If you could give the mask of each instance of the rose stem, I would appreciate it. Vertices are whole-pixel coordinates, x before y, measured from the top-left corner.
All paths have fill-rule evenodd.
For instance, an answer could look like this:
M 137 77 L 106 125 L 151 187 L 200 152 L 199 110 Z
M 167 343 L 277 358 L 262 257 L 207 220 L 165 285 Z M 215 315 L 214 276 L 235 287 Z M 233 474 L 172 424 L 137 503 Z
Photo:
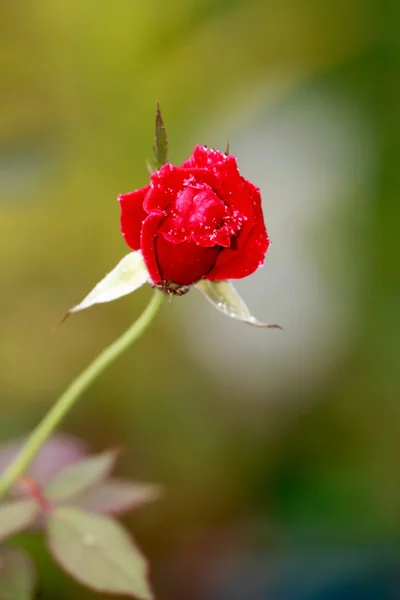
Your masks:
M 156 288 L 152 297 L 146 308 L 136 321 L 115 341 L 103 350 L 83 372 L 75 379 L 57 400 L 47 414 L 30 435 L 18 454 L 2 475 L 0 479 L 0 497 L 4 495 L 18 478 L 22 475 L 45 443 L 82 394 L 107 367 L 126 350 L 141 336 L 151 323 L 159 310 L 166 295 Z

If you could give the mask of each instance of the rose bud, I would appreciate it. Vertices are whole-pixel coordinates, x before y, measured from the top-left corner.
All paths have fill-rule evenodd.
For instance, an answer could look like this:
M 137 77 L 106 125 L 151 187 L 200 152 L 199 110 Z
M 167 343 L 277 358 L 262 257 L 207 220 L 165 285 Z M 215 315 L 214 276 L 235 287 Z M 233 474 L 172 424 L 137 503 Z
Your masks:
M 152 174 L 150 184 L 144 188 L 119 196 L 121 211 L 121 230 L 129 248 L 141 251 L 152 282 L 159 286 L 169 285 L 188 286 L 202 279 L 214 281 L 247 277 L 263 264 L 269 241 L 264 222 L 259 189 L 240 175 L 235 158 L 203 146 L 197 146 L 191 157 L 178 167 L 168 163 Z

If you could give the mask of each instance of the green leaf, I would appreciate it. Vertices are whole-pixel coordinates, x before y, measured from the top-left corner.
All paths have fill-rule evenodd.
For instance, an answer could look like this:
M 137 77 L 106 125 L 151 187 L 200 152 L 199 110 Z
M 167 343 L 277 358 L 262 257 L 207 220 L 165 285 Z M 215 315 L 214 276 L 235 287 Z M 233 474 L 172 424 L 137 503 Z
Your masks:
M 95 304 L 108 302 L 114 300 L 131 293 L 136 290 L 149 280 L 149 275 L 140 250 L 126 255 L 108 275 L 96 285 L 92 291 L 87 295 L 81 303 L 70 309 L 63 319 L 62 322 L 70 315 L 74 313 L 85 309 Z
M 54 502 L 63 502 L 76 496 L 103 480 L 109 475 L 115 464 L 118 454 L 115 450 L 88 457 L 60 471 L 50 482 L 44 491 L 45 497 Z
M 36 502 L 32 500 L 15 500 L 0 505 L 0 542 L 12 535 L 28 527 L 34 522 L 40 511 L 40 509 Z
M 96 513 L 120 515 L 159 498 L 161 491 L 158 486 L 147 484 L 138 484 L 125 480 L 111 479 L 91 488 L 79 496 L 74 498 L 73 502 L 74 506 Z
M 34 567 L 29 557 L 22 551 L 18 549 L 9 547 L 0 547 L 0 600 L 32 600 L 35 589 L 36 578 Z
M 207 299 L 219 310 L 227 316 L 244 322 L 255 327 L 266 328 L 274 328 L 283 329 L 279 324 L 269 324 L 258 321 L 250 312 L 246 305 L 229 281 L 215 281 L 201 280 L 195 284 L 195 287 L 204 294 Z
M 147 562 L 128 534 L 119 523 L 107 517 L 92 514 L 75 508 L 61 507 L 53 511 L 48 520 L 48 542 L 51 553 L 63 569 L 81 583 L 96 591 L 126 595 L 143 600 L 151 600 L 152 596 L 147 577 Z
M 155 144 L 153 149 L 154 155 L 154 164 L 156 171 L 168 162 L 168 142 L 164 122 L 162 117 L 159 103 L 157 102 L 156 114 L 155 135 Z

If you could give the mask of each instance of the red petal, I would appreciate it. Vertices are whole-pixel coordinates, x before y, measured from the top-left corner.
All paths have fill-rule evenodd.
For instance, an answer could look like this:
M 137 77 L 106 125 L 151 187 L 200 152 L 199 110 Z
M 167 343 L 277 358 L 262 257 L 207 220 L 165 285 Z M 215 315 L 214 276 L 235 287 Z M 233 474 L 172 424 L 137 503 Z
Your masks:
M 179 192 L 184 186 L 184 181 L 188 176 L 187 172 L 180 168 L 170 164 L 166 164 L 151 176 L 151 180 L 149 193 L 143 206 L 148 214 L 156 210 L 164 210 L 176 197 Z
M 218 181 L 213 173 L 204 169 L 184 169 L 180 167 L 176 167 L 170 164 L 166 164 L 158 171 L 151 176 L 151 182 L 149 188 L 149 193 L 144 204 L 145 210 L 150 213 L 154 210 L 165 210 L 169 205 L 186 186 L 196 186 L 200 184 L 207 184 L 213 189 L 218 188 Z
M 249 217 L 253 216 L 253 210 L 252 203 L 249 199 L 249 193 L 245 185 L 246 181 L 240 174 L 234 157 L 226 157 L 224 162 L 215 167 L 215 173 L 218 179 L 219 186 L 218 189 L 218 194 L 231 209 L 238 211 L 242 215 Z
M 269 245 L 269 241 L 264 222 L 259 191 L 254 185 L 247 181 L 243 180 L 247 191 L 252 201 L 254 209 L 254 219 L 246 222 L 242 230 L 237 237 L 233 239 L 235 243 L 232 248 L 224 249 L 219 254 L 214 267 L 207 276 L 207 279 L 212 280 L 238 279 L 249 275 L 264 263 L 265 255 Z
M 168 242 L 178 244 L 187 241 L 192 237 L 193 241 L 203 246 L 213 247 L 219 243 L 219 228 L 223 223 L 227 210 L 223 202 L 207 184 L 194 184 L 185 186 L 168 208 L 168 215 L 160 228 L 160 232 Z M 227 235 L 222 235 L 221 239 L 225 240 Z M 228 237 L 228 246 L 231 244 Z
M 204 233 L 198 232 L 192 232 L 191 237 L 194 242 L 199 245 L 205 247 L 211 247 L 217 245 L 227 247 L 231 246 L 231 237 L 224 227 L 223 228 L 214 230 L 211 234 L 208 232 Z
M 120 195 L 118 199 L 120 203 L 121 213 L 120 222 L 122 234 L 127 244 L 134 250 L 140 249 L 140 238 L 142 223 L 147 216 L 144 210 L 143 205 L 146 194 L 149 190 L 149 186 L 145 187 L 129 193 Z
M 244 221 L 253 220 L 254 216 L 253 201 L 249 201 L 249 192 L 246 186 L 247 182 L 253 189 L 258 190 L 254 186 L 245 180 L 240 174 L 235 157 L 223 154 L 217 150 L 212 150 L 202 146 L 197 146 L 192 155 L 182 166 L 186 168 L 191 168 L 191 172 L 196 173 L 195 178 L 201 181 L 202 173 L 207 173 L 207 177 L 214 176 L 214 183 L 210 184 L 219 197 L 223 200 L 226 206 L 230 208 L 231 214 L 231 221 L 240 227 L 233 227 L 237 230 L 242 226 Z
M 229 157 L 222 153 L 217 150 L 207 148 L 206 146 L 201 146 L 197 145 L 192 154 L 181 166 L 185 168 L 204 168 L 210 170 L 227 160 L 228 158 L 232 159 L 234 157 Z
M 215 261 L 219 251 L 219 246 L 205 248 L 196 244 L 191 241 L 187 241 L 180 244 L 173 244 L 169 242 L 161 235 L 156 242 L 156 248 L 159 264 L 159 269 L 163 280 L 169 280 L 179 285 L 189 285 L 206 276 L 212 267 Z
M 141 240 L 141 246 L 142 254 L 144 259 L 152 281 L 155 283 L 159 283 L 162 279 L 160 272 L 156 254 L 156 249 L 155 244 L 158 228 L 163 218 L 163 214 L 161 213 L 154 213 L 148 216 L 143 222 Z

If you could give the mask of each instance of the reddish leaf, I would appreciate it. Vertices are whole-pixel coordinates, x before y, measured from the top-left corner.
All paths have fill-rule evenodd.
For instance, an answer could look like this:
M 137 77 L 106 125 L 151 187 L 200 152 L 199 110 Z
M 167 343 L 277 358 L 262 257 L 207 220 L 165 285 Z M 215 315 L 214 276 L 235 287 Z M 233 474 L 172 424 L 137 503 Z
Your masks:
M 118 454 L 115 450 L 99 454 L 90 456 L 75 464 L 59 472 L 51 481 L 44 491 L 45 495 L 50 501 L 63 502 L 81 494 L 92 486 L 98 483 L 107 477 L 113 468 Z
M 100 484 L 94 487 L 73 499 L 74 506 L 93 512 L 97 513 L 119 515 L 123 514 L 144 504 L 158 499 L 161 490 L 158 486 L 146 484 L 138 484 L 124 480 L 111 479 Z
M 80 460 L 87 454 L 84 444 L 79 440 L 71 436 L 63 434 L 58 434 L 49 440 L 42 448 L 27 470 L 25 475 L 34 480 L 38 485 L 43 486 L 47 484 L 55 474 L 63 468 Z M 0 446 L 0 473 L 4 471 L 7 467 L 15 458 L 17 454 L 21 449 L 25 440 L 12 441 Z

